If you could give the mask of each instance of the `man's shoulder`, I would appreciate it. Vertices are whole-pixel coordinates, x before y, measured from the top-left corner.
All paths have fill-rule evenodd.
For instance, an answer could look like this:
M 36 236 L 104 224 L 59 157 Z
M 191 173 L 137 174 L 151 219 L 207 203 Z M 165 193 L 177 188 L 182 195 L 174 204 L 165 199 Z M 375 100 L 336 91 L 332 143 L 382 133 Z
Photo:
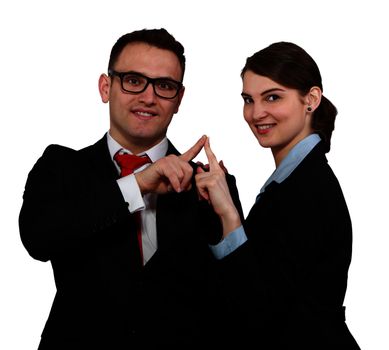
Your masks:
M 43 153 L 43 157 L 56 157 L 54 158 L 61 157 L 70 158 L 86 156 L 87 155 L 94 152 L 97 149 L 103 147 L 107 148 L 106 142 L 104 138 L 99 140 L 94 144 L 90 145 L 77 149 L 67 146 L 59 144 L 51 144 L 47 146 Z
M 60 163 L 64 164 L 70 161 L 74 161 L 79 158 L 81 154 L 81 150 L 77 150 L 70 147 L 58 144 L 51 144 L 46 147 L 40 159 L 40 160 L 44 162 L 55 163 Z
M 57 156 L 58 154 L 63 155 L 68 155 L 75 154 L 77 151 L 74 149 L 67 146 L 62 145 L 58 144 L 49 144 L 44 151 L 43 155 L 49 156 L 53 155 Z
M 79 162 L 81 163 L 92 156 L 93 153 L 96 148 L 96 144 L 87 146 L 81 149 L 77 149 L 67 146 L 59 144 L 49 144 L 45 149 L 39 159 L 38 158 L 37 164 L 45 164 L 53 166 L 56 164 L 65 166 L 70 163 L 70 164 L 75 165 Z

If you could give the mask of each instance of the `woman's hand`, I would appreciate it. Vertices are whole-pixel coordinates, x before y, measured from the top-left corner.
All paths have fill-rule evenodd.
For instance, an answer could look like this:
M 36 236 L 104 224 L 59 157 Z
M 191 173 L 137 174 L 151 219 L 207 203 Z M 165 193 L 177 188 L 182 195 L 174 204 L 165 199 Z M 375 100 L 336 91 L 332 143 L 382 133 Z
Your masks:
M 208 171 L 206 171 L 200 166 L 197 168 L 196 183 L 200 198 L 209 202 L 212 206 L 216 214 L 220 217 L 223 227 L 223 235 L 224 237 L 241 225 L 240 216 L 233 202 L 226 180 L 226 169 L 218 161 L 210 146 L 209 138 L 208 137 L 204 144 L 204 148 L 208 161 Z

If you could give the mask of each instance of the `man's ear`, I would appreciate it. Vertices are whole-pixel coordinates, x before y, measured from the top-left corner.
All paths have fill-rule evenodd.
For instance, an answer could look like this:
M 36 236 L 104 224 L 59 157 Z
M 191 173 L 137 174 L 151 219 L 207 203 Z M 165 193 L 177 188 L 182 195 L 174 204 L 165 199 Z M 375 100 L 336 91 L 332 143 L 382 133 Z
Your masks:
M 179 92 L 178 95 L 178 99 L 176 107 L 174 111 L 174 113 L 177 113 L 179 109 L 181 102 L 182 99 L 185 91 L 185 87 L 183 86 Z
M 101 74 L 98 82 L 98 86 L 100 95 L 103 103 L 105 103 L 109 102 L 110 93 L 111 81 L 110 77 L 105 74 Z

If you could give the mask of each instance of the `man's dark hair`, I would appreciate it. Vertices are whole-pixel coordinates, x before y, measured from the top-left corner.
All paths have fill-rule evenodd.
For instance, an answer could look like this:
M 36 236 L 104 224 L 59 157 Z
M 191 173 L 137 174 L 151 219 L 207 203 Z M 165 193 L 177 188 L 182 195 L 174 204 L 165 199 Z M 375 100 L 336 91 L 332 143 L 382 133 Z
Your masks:
M 146 43 L 157 48 L 162 49 L 168 50 L 174 53 L 177 57 L 180 63 L 182 70 L 182 76 L 181 81 L 183 80 L 185 69 L 185 60 L 184 49 L 183 45 L 179 42 L 165 29 L 161 28 L 162 29 L 144 29 L 131 32 L 124 35 L 119 38 L 112 48 L 111 52 L 108 66 L 108 70 L 113 69 L 116 62 L 118 58 L 122 51 L 128 44 L 137 42 Z

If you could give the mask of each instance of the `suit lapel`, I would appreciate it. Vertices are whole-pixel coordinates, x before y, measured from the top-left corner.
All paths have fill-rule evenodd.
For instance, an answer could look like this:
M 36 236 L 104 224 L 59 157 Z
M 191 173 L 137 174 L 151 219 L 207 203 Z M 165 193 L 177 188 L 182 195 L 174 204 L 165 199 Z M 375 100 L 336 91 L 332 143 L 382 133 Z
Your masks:
M 108 147 L 106 133 L 102 138 L 93 145 L 86 149 L 89 153 L 87 155 L 91 162 L 91 166 L 100 174 L 107 179 L 118 179 L 119 175 L 117 170 L 111 158 Z
M 112 259 L 119 261 L 129 271 L 138 271 L 142 266 L 140 253 L 136 235 L 136 227 L 134 217 L 129 212 L 125 220 L 112 226 L 112 230 L 106 232 L 105 234 L 113 236 L 111 238 L 112 244 L 106 247 L 106 248 L 111 250 L 107 253 L 112 256 Z M 111 158 L 108 147 L 106 136 L 105 134 L 102 138 L 93 145 L 81 151 L 86 162 L 89 162 L 90 170 L 95 179 L 99 178 L 98 183 L 103 183 L 109 181 L 116 181 L 119 177 L 118 172 Z

